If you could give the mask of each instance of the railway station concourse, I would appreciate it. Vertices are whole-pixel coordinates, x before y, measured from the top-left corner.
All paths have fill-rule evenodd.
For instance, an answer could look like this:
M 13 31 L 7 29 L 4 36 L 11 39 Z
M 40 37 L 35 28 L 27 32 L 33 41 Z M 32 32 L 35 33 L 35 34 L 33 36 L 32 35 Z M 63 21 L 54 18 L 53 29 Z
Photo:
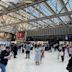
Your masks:
M 70 58 L 68 55 L 67 49 L 69 44 L 71 48 L 72 46 L 72 0 L 0 0 L 0 52 L 5 49 L 6 46 L 10 46 L 11 48 L 11 44 L 13 44 L 17 45 L 19 50 L 18 49 L 17 58 L 14 59 L 12 55 L 12 57 L 8 62 L 7 66 L 6 67 L 6 72 L 45 72 L 68 72 L 68 70 L 66 69 L 68 62 L 68 61 Z M 34 62 L 35 60 L 35 44 L 40 44 L 40 46 L 43 45 L 45 50 L 45 57 L 43 59 L 41 64 L 37 66 Z M 61 62 L 61 59 L 58 59 L 58 50 L 56 50 L 56 45 L 61 46 L 61 45 L 65 46 L 66 49 L 64 58 L 65 58 L 64 62 Z M 30 55 L 30 59 L 26 59 L 25 56 L 26 55 L 25 52 L 26 51 L 24 48 L 24 53 L 22 53 L 22 46 L 23 48 L 25 44 L 32 44 L 31 47 L 33 44 L 33 50 L 31 50 Z M 1 66 L 0 68 L 0 72 L 1 72 Z M 72 48 L 70 51 L 72 52 Z

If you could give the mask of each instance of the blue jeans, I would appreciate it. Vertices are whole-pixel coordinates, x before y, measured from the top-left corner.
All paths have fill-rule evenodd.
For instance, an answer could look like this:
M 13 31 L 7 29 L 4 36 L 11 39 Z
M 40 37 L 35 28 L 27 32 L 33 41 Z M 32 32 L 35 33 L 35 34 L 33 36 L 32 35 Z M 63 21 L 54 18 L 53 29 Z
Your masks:
M 6 72 L 6 65 L 0 63 L 1 72 Z

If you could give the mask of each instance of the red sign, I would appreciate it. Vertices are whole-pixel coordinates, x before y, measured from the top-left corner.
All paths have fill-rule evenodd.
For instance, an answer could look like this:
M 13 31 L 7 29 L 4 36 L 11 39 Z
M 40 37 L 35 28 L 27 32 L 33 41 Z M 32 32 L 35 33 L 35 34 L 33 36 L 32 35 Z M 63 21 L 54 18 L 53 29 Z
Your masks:
M 25 32 L 20 32 L 16 33 L 16 39 L 24 39 L 25 35 Z

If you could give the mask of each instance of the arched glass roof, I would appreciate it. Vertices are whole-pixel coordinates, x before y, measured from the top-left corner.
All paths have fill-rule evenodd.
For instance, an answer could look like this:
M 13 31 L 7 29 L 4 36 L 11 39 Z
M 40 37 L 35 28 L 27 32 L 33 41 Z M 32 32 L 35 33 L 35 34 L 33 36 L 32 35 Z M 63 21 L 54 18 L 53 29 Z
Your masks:
M 35 29 L 39 27 L 40 29 L 40 27 L 43 28 L 47 26 L 50 26 L 54 27 L 61 24 L 62 25 L 68 24 L 72 22 L 72 0 L 0 0 L 0 31 L 14 32 L 18 31 L 22 31 L 30 29 Z

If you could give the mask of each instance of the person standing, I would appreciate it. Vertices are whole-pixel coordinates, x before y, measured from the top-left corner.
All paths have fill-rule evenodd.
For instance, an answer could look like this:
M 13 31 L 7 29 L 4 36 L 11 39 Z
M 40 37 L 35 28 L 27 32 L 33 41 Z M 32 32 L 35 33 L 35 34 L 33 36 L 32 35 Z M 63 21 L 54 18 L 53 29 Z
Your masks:
M 66 46 L 68 55 L 69 57 L 69 45 Z
M 41 51 L 39 47 L 39 45 L 35 45 L 35 64 L 38 65 L 40 64 L 41 56 Z
M 58 50 L 58 59 L 59 59 L 61 55 L 62 45 L 60 43 Z
M 64 62 L 64 53 L 61 49 L 60 51 L 61 61 Z
M 14 56 L 15 59 L 17 54 L 18 48 L 16 44 L 13 44 L 13 48 L 12 49 Z
M 41 62 L 43 57 L 44 59 L 44 52 L 45 50 L 44 45 L 41 45 L 40 49 L 41 47 Z
M 24 46 L 22 44 L 21 50 L 22 48 L 22 53 L 24 53 Z
M 11 59 L 11 55 L 9 55 L 11 50 L 9 47 L 5 47 L 7 48 L 1 52 L 0 60 L 0 64 L 1 72 L 6 72 L 6 66 L 8 62 L 9 59 Z
M 72 55 L 71 57 L 66 68 L 69 72 L 72 72 Z
M 30 46 L 29 41 L 26 45 L 26 60 L 28 58 L 29 60 L 30 56 Z
M 63 43 L 62 50 L 65 56 L 66 44 L 65 46 Z

